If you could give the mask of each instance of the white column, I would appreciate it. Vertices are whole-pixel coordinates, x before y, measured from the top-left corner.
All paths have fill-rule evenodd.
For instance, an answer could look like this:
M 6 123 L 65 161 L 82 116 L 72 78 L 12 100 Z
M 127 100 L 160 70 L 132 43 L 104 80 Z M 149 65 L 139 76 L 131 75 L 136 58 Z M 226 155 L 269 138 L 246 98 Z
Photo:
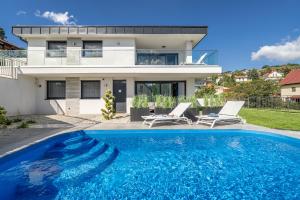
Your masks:
M 192 63 L 192 51 L 193 45 L 191 41 L 186 41 L 185 46 L 185 63 L 190 64 Z
M 130 111 L 130 108 L 132 104 L 132 100 L 135 94 L 134 95 L 135 86 L 134 82 L 135 84 L 134 78 L 127 78 L 126 81 L 127 85 L 127 89 L 126 94 L 127 92 L 126 103 L 126 111 L 129 115 Z

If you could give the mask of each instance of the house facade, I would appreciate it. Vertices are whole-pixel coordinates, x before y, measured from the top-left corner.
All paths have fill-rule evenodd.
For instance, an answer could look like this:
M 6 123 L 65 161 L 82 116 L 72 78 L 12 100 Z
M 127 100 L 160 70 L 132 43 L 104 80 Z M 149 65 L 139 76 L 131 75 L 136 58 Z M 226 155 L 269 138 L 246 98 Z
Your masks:
M 295 69 L 297 70 L 293 70 L 280 82 L 281 88 L 281 97 L 285 99 L 288 99 L 293 101 L 300 102 L 300 69 Z
M 104 105 L 102 97 L 107 89 L 112 90 L 115 97 L 117 112 L 130 112 L 132 97 L 143 94 L 150 96 L 159 94 L 177 97 L 182 95 L 189 96 L 193 95 L 195 90 L 195 81 L 213 74 L 218 74 L 222 72 L 222 68 L 218 65 L 217 56 L 217 51 L 213 50 L 208 51 L 196 50 L 201 44 L 201 40 L 207 35 L 208 28 L 204 26 L 13 26 L 12 33 L 28 43 L 28 50 L 20 51 L 13 56 L 21 62 L 18 67 L 18 77 L 30 77 L 34 79 L 34 88 L 35 114 L 65 114 L 69 115 L 86 114 L 99 114 Z
M 17 50 L 22 49 L 17 46 L 5 40 L 1 39 L 0 40 L 0 50 Z
M 235 82 L 239 83 L 244 82 L 248 82 L 252 80 L 250 79 L 249 79 L 247 75 L 236 75 L 235 77 L 234 75 L 235 81 Z
M 283 73 L 277 72 L 278 71 L 273 71 L 269 73 L 263 75 L 264 80 L 267 80 L 280 81 L 283 77 L 284 76 Z

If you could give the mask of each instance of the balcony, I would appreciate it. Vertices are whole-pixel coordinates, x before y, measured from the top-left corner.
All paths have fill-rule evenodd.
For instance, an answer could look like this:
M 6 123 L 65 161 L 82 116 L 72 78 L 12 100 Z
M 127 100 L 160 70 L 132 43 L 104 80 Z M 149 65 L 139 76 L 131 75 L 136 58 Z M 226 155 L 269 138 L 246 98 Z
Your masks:
M 4 57 L 12 59 L 21 60 L 28 66 L 42 66 L 65 65 L 93 65 L 101 67 L 102 66 L 138 66 L 142 67 L 151 66 L 161 66 L 172 67 L 172 65 L 181 66 L 183 65 L 196 66 L 218 65 L 218 52 L 215 50 L 193 50 L 189 51 L 185 50 L 171 50 L 139 49 L 136 50 L 132 49 L 117 50 L 101 49 L 87 49 L 83 50 L 65 49 L 60 50 L 6 50 L 0 51 L 0 57 Z

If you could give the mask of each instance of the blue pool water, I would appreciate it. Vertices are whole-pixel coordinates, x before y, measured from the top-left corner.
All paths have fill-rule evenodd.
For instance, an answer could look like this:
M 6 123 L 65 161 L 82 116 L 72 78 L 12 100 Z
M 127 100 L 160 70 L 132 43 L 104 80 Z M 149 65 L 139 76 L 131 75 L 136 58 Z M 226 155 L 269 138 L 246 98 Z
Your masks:
M 300 140 L 271 134 L 237 130 L 127 130 L 119 131 L 81 131 L 54 137 L 38 144 L 4 158 L 0 159 L 0 199 L 81 199 L 220 199 L 300 199 Z

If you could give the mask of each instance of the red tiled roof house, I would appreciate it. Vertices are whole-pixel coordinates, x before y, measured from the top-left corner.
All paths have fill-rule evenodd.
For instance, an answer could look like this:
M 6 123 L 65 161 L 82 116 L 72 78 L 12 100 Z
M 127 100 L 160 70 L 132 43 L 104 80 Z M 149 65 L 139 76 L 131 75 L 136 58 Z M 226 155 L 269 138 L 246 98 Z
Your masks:
M 300 69 L 297 69 L 292 71 L 280 82 L 281 88 L 281 95 L 282 97 L 286 97 L 294 99 L 296 101 L 300 101 Z

